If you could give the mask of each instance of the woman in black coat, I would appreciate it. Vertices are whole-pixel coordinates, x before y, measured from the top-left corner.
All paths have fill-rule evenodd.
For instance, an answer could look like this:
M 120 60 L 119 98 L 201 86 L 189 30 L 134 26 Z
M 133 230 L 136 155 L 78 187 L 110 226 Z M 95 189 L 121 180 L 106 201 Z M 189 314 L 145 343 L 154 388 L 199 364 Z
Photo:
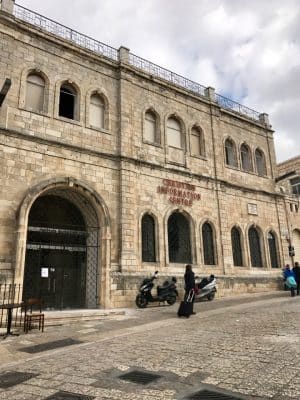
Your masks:
M 185 286 L 185 300 L 186 300 L 191 290 L 195 288 L 195 275 L 193 271 L 192 270 L 192 266 L 188 264 L 187 266 L 186 264 L 186 268 L 184 276 Z M 193 296 L 193 300 L 191 301 L 194 301 L 194 293 Z M 192 314 L 195 314 L 195 312 L 192 312 Z

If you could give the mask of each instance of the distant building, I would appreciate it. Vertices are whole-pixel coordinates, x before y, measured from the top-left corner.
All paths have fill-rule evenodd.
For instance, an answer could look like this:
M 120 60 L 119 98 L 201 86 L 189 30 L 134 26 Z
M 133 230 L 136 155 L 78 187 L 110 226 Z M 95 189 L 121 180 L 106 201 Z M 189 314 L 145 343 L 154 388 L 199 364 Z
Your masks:
M 1 164 L 0 227 L 0 274 L 2 281 L 22 284 L 23 297 L 42 296 L 48 308 L 91 307 L 115 307 L 132 305 L 141 279 L 158 269 L 161 276 L 183 276 L 185 263 L 191 263 L 197 275 L 215 274 L 218 278 L 219 295 L 277 289 L 282 265 L 290 260 L 286 238 L 290 229 L 287 218 L 285 195 L 276 186 L 276 163 L 272 130 L 266 114 L 261 114 L 215 93 L 213 88 L 207 88 L 136 56 L 123 47 L 117 50 L 14 4 L 13 0 L 2 0 L 0 15 L 0 88 L 7 78 L 12 82 L 0 109 L 0 160 Z
M 278 164 L 277 167 L 278 175 L 276 179 L 277 184 L 280 188 L 281 192 L 285 194 L 286 210 L 288 222 L 288 228 L 287 239 L 294 252 L 293 261 L 297 261 L 300 262 L 300 201 L 300 156 L 298 156 Z

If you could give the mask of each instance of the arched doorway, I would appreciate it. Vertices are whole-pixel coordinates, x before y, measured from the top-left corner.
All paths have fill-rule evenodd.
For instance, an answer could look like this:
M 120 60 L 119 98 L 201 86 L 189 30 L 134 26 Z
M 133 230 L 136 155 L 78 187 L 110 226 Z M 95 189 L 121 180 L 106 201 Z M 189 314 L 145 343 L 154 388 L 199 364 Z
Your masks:
M 98 258 L 98 230 L 96 213 L 85 197 L 75 190 L 59 188 L 47 191 L 35 200 L 31 207 L 28 218 L 28 224 L 25 263 L 23 298 L 38 297 L 42 298 L 45 308 L 52 309 L 81 308 L 87 307 L 91 308 L 97 306 Z

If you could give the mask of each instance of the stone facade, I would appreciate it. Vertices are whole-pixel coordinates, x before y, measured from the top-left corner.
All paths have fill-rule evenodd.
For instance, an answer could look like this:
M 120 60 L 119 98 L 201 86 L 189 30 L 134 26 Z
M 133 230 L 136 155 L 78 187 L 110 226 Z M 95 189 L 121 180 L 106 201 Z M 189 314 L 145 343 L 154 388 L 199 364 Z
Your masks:
M 22 16 L 20 7 L 12 14 L 13 1 L 2 1 L 0 16 L 0 85 L 7 78 L 11 79 L 12 85 L 0 110 L 0 158 L 1 162 L 0 235 L 0 273 L 3 280 L 23 284 L 28 245 L 29 213 L 36 200 L 46 195 L 60 197 L 76 204 L 90 229 L 97 230 L 97 237 L 87 255 L 90 277 L 86 280 L 95 281 L 96 301 L 86 299 L 85 306 L 117 307 L 133 305 L 138 286 L 143 277 L 159 269 L 161 277 L 177 275 L 181 289 L 185 262 L 170 262 L 170 235 L 168 224 L 172 215 L 182 215 L 188 224 L 191 263 L 197 275 L 202 276 L 213 273 L 218 277 L 219 295 L 274 289 L 278 286 L 281 271 L 279 267 L 289 260 L 285 239 L 288 228 L 285 197 L 276 186 L 276 163 L 272 129 L 265 113 L 254 119 L 229 107 L 221 106 L 212 88 L 208 88 L 200 95 L 134 65 L 128 49 L 122 47 L 109 58 L 44 29 L 39 29 Z M 150 215 L 155 223 L 155 261 L 142 262 L 142 219 L 145 214 Z M 27 77 L 35 73 L 45 82 L 43 111 L 31 110 L 27 104 Z M 64 84 L 73 88 L 76 93 L 76 117 L 67 119 L 61 115 L 61 89 Z M 99 129 L 90 125 L 91 94 L 97 94 L 104 100 L 104 124 Z M 261 267 L 254 267 L 248 238 L 251 227 L 257 232 L 261 255 Z M 240 236 L 242 266 L 234 266 L 231 231 L 235 226 Z M 212 230 L 213 244 L 213 263 L 205 263 L 204 226 Z M 168 126 L 170 119 L 180 127 L 180 146 L 170 146 Z M 146 125 L 145 116 L 148 111 L 155 117 L 155 138 L 153 142 L 146 140 Z M 201 138 L 202 151 L 195 155 L 191 135 L 196 130 Z M 235 163 L 228 162 L 225 149 L 228 141 L 234 144 Z M 277 268 L 273 268 L 269 245 L 271 231 L 277 258 Z M 242 156 L 246 144 L 252 166 L 247 173 Z M 265 170 L 260 174 L 257 163 L 257 150 L 263 155 Z
M 288 225 L 288 229 L 285 236 L 286 238 L 286 243 L 294 248 L 294 256 L 292 256 L 292 264 L 297 261 L 300 262 L 300 207 L 300 157 L 298 156 L 278 164 L 277 167 L 277 176 L 276 181 L 280 191 L 285 194 L 285 203 Z

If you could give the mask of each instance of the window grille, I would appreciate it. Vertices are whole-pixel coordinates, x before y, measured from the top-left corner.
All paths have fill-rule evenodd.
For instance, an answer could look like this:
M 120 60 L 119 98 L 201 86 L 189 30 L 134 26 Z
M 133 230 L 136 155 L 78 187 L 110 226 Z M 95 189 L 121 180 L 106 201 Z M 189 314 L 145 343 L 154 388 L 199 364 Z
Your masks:
M 275 235 L 271 232 L 269 232 L 268 235 L 269 255 L 270 253 L 271 267 L 273 268 L 277 268 L 279 267 L 278 258 L 277 252 L 276 239 Z
M 204 148 L 203 134 L 201 130 L 199 128 L 195 127 L 191 129 L 191 155 L 198 156 L 203 156 L 205 155 Z
M 263 176 L 267 175 L 266 174 L 266 169 L 265 158 L 263 153 L 261 150 L 257 149 L 255 152 L 256 166 L 258 175 Z
M 157 120 L 156 116 L 153 112 L 149 111 L 148 110 L 145 114 L 145 125 L 144 138 L 145 140 L 150 142 L 153 143 L 157 142 L 157 131 L 156 133 L 157 127 Z
M 225 160 L 227 165 L 237 167 L 237 162 L 236 151 L 234 142 L 228 139 L 227 139 L 225 143 Z
M 93 94 L 90 99 L 90 124 L 92 127 L 99 128 L 104 128 L 104 119 L 105 105 L 103 99 L 97 94 Z
M 31 74 L 27 76 L 26 88 L 26 92 L 25 107 L 38 112 L 43 111 L 44 111 L 45 99 L 45 82 L 43 78 L 39 75 L 37 74 Z
M 241 155 L 242 169 L 245 171 L 252 171 L 252 165 L 250 151 L 249 147 L 244 144 L 241 147 Z
M 242 248 L 241 243 L 241 237 L 240 232 L 235 226 L 233 229 L 232 227 L 231 234 L 232 248 L 233 260 L 234 266 L 243 266 Z
M 169 259 L 170 262 L 179 263 L 191 263 L 192 261 L 191 253 L 190 232 L 190 228 L 189 223 L 185 216 L 177 212 L 172 214 L 169 218 L 168 223 L 168 237 Z
M 263 266 L 262 259 L 262 254 L 261 250 L 260 237 L 258 232 L 256 228 L 252 227 L 251 227 L 248 234 L 249 238 L 249 242 L 251 259 L 251 263 L 253 267 L 261 267 Z
M 180 123 L 174 118 L 169 118 L 167 122 L 167 139 L 168 145 L 174 147 L 178 148 L 182 148 L 182 139 L 181 134 L 182 136 Z
M 204 263 L 206 265 L 215 265 L 215 250 L 214 239 L 213 230 L 210 224 L 209 223 L 205 223 L 202 228 L 203 245 Z
M 154 262 L 156 261 L 155 238 L 155 223 L 154 219 L 151 215 L 147 214 L 143 216 L 142 221 L 142 261 L 145 262 Z

